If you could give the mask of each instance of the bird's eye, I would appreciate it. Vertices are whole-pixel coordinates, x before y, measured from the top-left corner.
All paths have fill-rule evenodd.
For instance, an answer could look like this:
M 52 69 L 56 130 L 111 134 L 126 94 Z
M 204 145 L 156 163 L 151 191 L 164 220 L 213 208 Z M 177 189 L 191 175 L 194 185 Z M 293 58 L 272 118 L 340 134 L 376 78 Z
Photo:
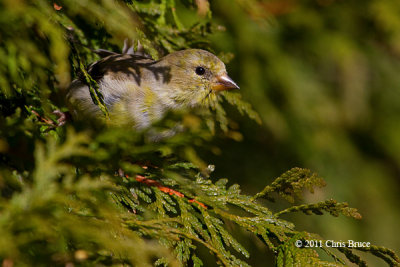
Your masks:
M 205 69 L 202 67 L 197 67 L 195 71 L 197 75 L 203 75 L 205 73 Z

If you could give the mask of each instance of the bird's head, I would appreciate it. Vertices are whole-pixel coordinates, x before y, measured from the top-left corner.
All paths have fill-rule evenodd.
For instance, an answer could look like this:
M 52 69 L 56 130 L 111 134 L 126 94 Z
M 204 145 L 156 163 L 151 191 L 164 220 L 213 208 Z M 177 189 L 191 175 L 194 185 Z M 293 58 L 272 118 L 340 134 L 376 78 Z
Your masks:
M 164 57 L 160 61 L 165 66 L 170 66 L 171 79 L 168 83 L 168 97 L 173 99 L 179 105 L 188 106 L 209 105 L 216 100 L 216 93 L 226 90 L 239 89 L 235 82 L 228 76 L 224 63 L 217 57 L 213 54 L 204 50 L 196 49 L 187 49 L 180 51 L 174 52 Z

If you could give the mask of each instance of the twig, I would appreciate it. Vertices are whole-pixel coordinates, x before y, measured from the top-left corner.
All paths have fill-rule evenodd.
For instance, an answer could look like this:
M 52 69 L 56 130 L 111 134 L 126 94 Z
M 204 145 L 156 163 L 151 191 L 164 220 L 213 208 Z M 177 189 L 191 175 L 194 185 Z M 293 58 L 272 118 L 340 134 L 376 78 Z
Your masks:
M 149 186 L 156 187 L 161 191 L 170 195 L 174 195 L 183 198 L 185 197 L 185 195 L 178 191 L 172 189 L 168 187 L 164 186 L 157 181 L 155 180 L 149 179 L 141 175 L 136 175 L 135 178 L 135 180 L 141 183 L 145 184 Z M 193 198 L 194 199 L 188 199 L 188 202 L 191 203 L 195 203 L 202 207 L 202 208 L 207 209 L 207 206 L 201 202 L 200 202 Z M 127 178 L 129 178 L 128 174 L 124 176 Z

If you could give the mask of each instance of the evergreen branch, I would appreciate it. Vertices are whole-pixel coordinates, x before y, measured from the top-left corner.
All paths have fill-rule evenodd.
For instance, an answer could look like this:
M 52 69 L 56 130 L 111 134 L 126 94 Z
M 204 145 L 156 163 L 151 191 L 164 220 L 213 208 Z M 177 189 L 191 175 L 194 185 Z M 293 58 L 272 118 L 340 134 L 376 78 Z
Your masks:
M 356 247 L 355 249 L 365 252 L 370 252 L 378 257 L 382 259 L 386 262 L 391 266 L 399 266 L 400 264 L 400 259 L 393 250 L 384 247 L 372 245 L 368 247 Z
M 186 196 L 185 195 L 179 192 L 168 187 L 163 186 L 158 182 L 154 180 L 146 178 L 146 177 L 140 175 L 136 175 L 135 180 L 141 183 L 143 183 L 149 186 L 153 186 L 158 188 L 160 191 L 170 195 L 174 195 L 180 198 L 184 198 Z M 188 201 L 189 203 L 193 203 L 197 204 L 201 207 L 205 209 L 207 209 L 207 206 L 199 201 L 198 200 L 189 198 Z
M 344 254 L 349 261 L 356 264 L 361 267 L 366 267 L 367 265 L 365 261 L 363 260 L 357 255 L 353 253 L 352 249 L 350 249 L 346 247 L 338 247 L 337 249 Z
M 287 213 L 301 211 L 309 216 L 313 213 L 318 215 L 322 215 L 323 211 L 328 212 L 333 216 L 337 217 L 340 214 L 357 219 L 361 219 L 361 215 L 357 211 L 355 208 L 349 208 L 346 202 L 339 203 L 335 200 L 331 199 L 326 201 L 313 204 L 305 204 L 291 207 L 276 213 L 275 212 L 275 216 L 278 217 L 282 215 Z
M 175 4 L 175 0 L 169 0 L 169 5 L 170 5 L 169 7 L 171 10 L 172 15 L 176 26 L 179 31 L 185 30 L 184 29 L 184 27 L 180 21 L 177 15 Z
M 297 233 L 290 238 L 285 242 L 278 247 L 276 265 L 284 267 L 287 266 L 332 266 L 330 267 L 337 266 L 342 266 L 342 265 L 335 263 L 323 261 L 320 259 L 318 254 L 313 248 L 308 248 L 298 247 L 294 245 L 297 240 L 308 239 L 312 238 L 312 235 L 307 233 Z
M 178 236 L 172 236 L 177 240 L 179 240 L 179 237 L 184 237 L 192 240 L 197 242 L 201 244 L 214 253 L 217 258 L 226 266 L 231 266 L 230 262 L 221 252 L 221 251 L 216 248 L 210 243 L 206 242 L 194 235 L 178 229 L 173 227 L 169 228 L 162 224 L 160 226 L 159 223 L 160 222 L 150 221 L 128 220 L 124 223 L 130 227 L 139 227 L 144 233 L 155 237 L 162 236 L 166 237 L 171 238 L 171 234 L 175 234 Z M 159 231 L 154 232 L 148 229 L 151 228 Z
M 70 40 L 70 43 L 72 54 L 78 65 L 78 68 L 83 79 L 83 82 L 88 86 L 91 98 L 94 104 L 98 106 L 101 111 L 104 115 L 106 119 L 109 119 L 109 115 L 107 107 L 104 101 L 104 98 L 101 92 L 99 91 L 99 87 L 97 83 L 90 75 L 86 69 L 82 61 L 78 51 L 75 46 L 74 42 Z
M 286 222 L 277 220 L 269 219 L 262 217 L 245 217 L 234 215 L 220 209 L 216 208 L 213 210 L 222 217 L 228 219 L 243 228 L 253 233 L 258 236 L 274 251 L 276 247 L 272 243 L 276 240 L 271 240 L 269 236 L 272 234 L 276 237 L 281 241 L 287 240 L 287 235 L 291 235 L 295 233 Z
M 344 260 L 343 260 L 333 253 L 327 248 L 327 247 L 323 246 L 320 248 L 329 256 L 334 259 L 335 262 L 338 263 L 345 265 L 345 264 Z
M 313 187 L 316 186 L 321 187 L 325 186 L 324 180 L 314 173 L 307 169 L 297 168 L 293 168 L 286 172 L 276 179 L 272 184 L 267 186 L 260 192 L 255 195 L 252 199 L 252 201 L 256 200 L 257 198 L 264 197 L 268 198 L 270 200 L 274 200 L 268 195 L 274 192 L 278 193 L 280 195 L 288 201 L 293 203 L 295 197 L 301 198 L 301 194 L 304 187 L 313 193 Z
M 242 96 L 238 93 L 224 92 L 222 95 L 227 102 L 238 109 L 241 115 L 246 114 L 247 114 L 247 116 L 255 121 L 259 124 L 263 123 L 262 122 L 262 121 L 259 114 L 252 108 L 251 104 L 246 102 L 242 100 Z

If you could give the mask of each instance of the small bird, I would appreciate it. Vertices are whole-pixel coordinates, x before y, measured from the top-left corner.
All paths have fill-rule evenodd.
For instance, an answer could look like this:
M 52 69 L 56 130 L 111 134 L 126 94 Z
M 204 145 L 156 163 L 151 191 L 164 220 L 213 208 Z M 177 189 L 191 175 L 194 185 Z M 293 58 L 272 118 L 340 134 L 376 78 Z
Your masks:
M 122 54 L 101 50 L 97 51 L 99 55 L 106 56 L 88 67 L 88 72 L 97 83 L 105 104 L 109 112 L 110 120 L 106 120 L 98 106 L 92 102 L 88 86 L 83 80 L 78 78 L 71 83 L 67 93 L 67 103 L 73 117 L 82 120 L 94 120 L 114 125 L 127 126 L 136 129 L 144 129 L 162 118 L 167 111 L 202 106 L 207 107 L 217 100 L 216 94 L 224 90 L 239 89 L 236 83 L 228 76 L 224 63 L 216 56 L 208 51 L 197 49 L 189 49 L 173 52 L 156 61 L 142 52 L 143 48 L 138 44 L 138 51 L 134 52 L 132 48 L 126 49 L 126 43 Z

